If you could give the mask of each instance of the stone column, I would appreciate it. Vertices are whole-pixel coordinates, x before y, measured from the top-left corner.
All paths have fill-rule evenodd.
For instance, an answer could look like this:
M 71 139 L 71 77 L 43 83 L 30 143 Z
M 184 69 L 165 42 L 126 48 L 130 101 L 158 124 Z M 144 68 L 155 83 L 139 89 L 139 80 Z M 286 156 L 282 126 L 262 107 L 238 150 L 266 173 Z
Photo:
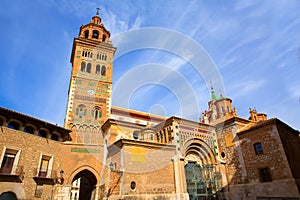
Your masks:
M 2 126 L 7 127 L 8 125 L 8 119 L 4 118 L 3 117 L 3 122 Z M 300 137 L 300 134 L 299 135 Z
M 53 186 L 55 187 L 53 193 L 53 200 L 69 200 L 70 198 L 70 194 L 72 185 L 63 185 L 65 186 L 58 185 Z
M 176 199 L 184 200 L 188 200 L 189 198 L 187 191 L 186 182 L 186 178 L 184 168 L 184 158 L 181 156 L 177 155 L 172 158 L 172 159 L 174 167 L 175 186 L 176 194 Z

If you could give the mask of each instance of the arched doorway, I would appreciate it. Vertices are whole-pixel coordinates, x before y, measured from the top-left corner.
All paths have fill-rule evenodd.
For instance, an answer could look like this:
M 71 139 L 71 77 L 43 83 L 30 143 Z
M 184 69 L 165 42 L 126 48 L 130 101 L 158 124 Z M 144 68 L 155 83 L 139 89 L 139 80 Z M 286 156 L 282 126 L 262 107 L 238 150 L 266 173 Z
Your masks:
M 84 170 L 80 172 L 73 178 L 72 182 L 71 195 L 71 200 L 91 200 L 95 199 L 95 195 L 96 189 L 97 180 L 94 174 L 88 170 Z
M 186 177 L 187 191 L 189 195 L 190 200 L 212 199 L 216 198 L 217 194 L 221 187 L 221 173 L 219 172 L 219 168 L 214 154 L 210 147 L 203 141 L 199 139 L 194 139 L 187 142 L 185 146 L 185 173 Z
M 0 196 L 0 200 L 17 200 L 17 197 L 15 193 L 11 192 L 3 192 Z
M 191 200 L 213 199 L 216 195 L 217 180 L 214 176 L 214 174 L 215 170 L 213 165 L 202 165 L 202 166 L 196 162 L 191 162 L 189 161 L 185 166 L 186 179 L 187 185 L 187 191 Z

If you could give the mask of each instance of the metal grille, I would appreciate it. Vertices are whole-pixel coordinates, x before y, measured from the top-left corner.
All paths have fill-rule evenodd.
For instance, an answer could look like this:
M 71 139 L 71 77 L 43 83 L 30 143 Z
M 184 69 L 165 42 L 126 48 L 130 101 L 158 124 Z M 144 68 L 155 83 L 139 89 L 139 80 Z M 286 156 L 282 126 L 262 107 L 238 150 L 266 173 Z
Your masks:
M 217 190 L 217 179 L 219 179 L 220 178 L 215 176 L 214 167 L 213 165 L 205 165 L 201 166 L 195 162 L 189 162 L 185 167 L 186 179 L 187 185 L 187 189 L 190 199 L 191 200 L 213 199 Z

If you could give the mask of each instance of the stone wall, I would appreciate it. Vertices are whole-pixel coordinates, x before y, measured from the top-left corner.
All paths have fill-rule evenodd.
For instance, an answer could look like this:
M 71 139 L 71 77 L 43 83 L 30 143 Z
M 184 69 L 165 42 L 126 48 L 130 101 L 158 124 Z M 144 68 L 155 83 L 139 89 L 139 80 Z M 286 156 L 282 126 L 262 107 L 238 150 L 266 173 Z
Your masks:
M 277 123 L 284 124 L 276 119 L 272 119 L 256 125 L 257 126 L 243 132 L 238 133 L 243 157 L 247 173 L 247 180 L 249 181 L 239 185 L 231 185 L 230 190 L 231 198 L 234 199 L 238 198 L 253 199 L 264 197 L 280 198 L 299 198 L 299 192 L 297 188 L 296 180 L 294 178 L 288 161 L 283 143 L 295 143 L 289 140 L 293 139 L 287 135 L 291 134 L 285 127 L 284 132 L 277 130 Z M 263 180 L 260 169 L 267 168 L 270 170 L 271 180 Z M 254 146 L 257 142 L 262 144 L 262 153 L 256 153 Z M 299 144 L 295 146 L 289 149 L 299 148 Z M 286 135 L 280 138 L 279 134 Z M 294 136 L 297 140 L 297 135 Z
M 60 155 L 61 150 L 62 152 L 62 146 L 60 142 L 55 141 L 48 139 L 25 133 L 8 128 L 4 127 L 0 127 L 0 150 L 2 155 L 4 155 L 3 151 L 5 147 L 11 149 L 16 149 L 20 150 L 20 156 L 18 161 L 17 166 L 23 168 L 24 176 L 23 180 L 19 183 L 8 180 L 2 180 L 0 183 L 0 195 L 2 192 L 11 191 L 17 195 L 18 199 L 35 199 L 35 196 L 44 199 L 51 199 L 52 195 L 53 184 L 53 180 L 49 179 L 49 182 L 46 184 L 38 185 L 34 178 L 37 177 L 37 171 L 40 163 L 41 155 L 49 155 L 53 156 L 53 160 L 52 173 L 49 178 L 53 178 L 56 176 L 55 172 L 59 176 L 59 172 L 62 166 L 62 161 Z
M 15 180 L 10 176 L 0 176 L 1 180 L 0 185 L 0 194 L 3 192 L 11 191 L 15 193 L 19 199 L 70 199 L 70 192 L 73 179 L 75 178 L 77 174 L 84 170 L 88 170 L 94 175 L 97 180 L 96 188 L 96 196 L 99 197 L 102 195 L 100 189 L 101 179 L 104 175 L 104 167 L 103 169 L 104 155 L 103 146 L 96 145 L 68 144 L 41 137 L 5 127 L 0 127 L 0 155 L 4 155 L 4 149 L 6 148 L 20 150 L 20 155 L 16 170 L 22 168 L 24 178 L 21 180 Z M 51 175 L 45 180 L 37 178 L 41 156 L 42 155 L 53 156 L 53 164 L 51 169 Z M 59 171 L 64 170 L 64 181 L 63 185 L 58 184 L 54 184 L 55 178 L 60 176 Z
M 176 196 L 175 185 L 174 163 L 173 163 L 172 159 L 175 155 L 175 145 L 161 145 L 152 143 L 129 141 L 122 140 L 122 145 L 120 149 L 112 155 L 110 156 L 109 160 L 113 162 L 117 162 L 117 166 L 122 166 L 117 170 L 122 170 L 124 174 L 119 175 L 115 172 L 110 172 L 110 187 L 114 189 L 110 198 L 115 199 L 119 198 L 130 199 L 168 199 L 172 196 Z M 118 148 L 117 144 L 114 148 Z M 112 185 L 117 183 L 117 186 Z M 109 149 L 113 152 L 115 150 Z
M 239 142 L 238 136 L 236 135 L 237 129 L 235 124 L 233 123 L 217 129 L 217 135 L 219 147 L 219 154 L 221 158 L 225 163 L 226 173 L 227 179 L 227 183 L 223 183 L 225 188 L 229 185 L 241 184 L 246 182 L 245 169 L 241 148 Z

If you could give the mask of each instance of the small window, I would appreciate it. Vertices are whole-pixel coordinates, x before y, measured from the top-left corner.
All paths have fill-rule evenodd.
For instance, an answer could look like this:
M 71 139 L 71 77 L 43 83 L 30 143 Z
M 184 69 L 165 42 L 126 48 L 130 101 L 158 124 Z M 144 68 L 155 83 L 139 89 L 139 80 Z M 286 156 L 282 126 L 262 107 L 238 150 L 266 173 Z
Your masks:
M 46 138 L 47 136 L 47 132 L 45 130 L 41 130 L 38 132 L 38 136 Z
M 91 71 L 91 63 L 88 63 L 87 65 L 86 72 L 90 73 Z
M 49 159 L 43 158 L 42 157 L 41 166 L 40 164 L 39 175 L 37 176 L 41 177 L 45 177 L 47 176 L 47 172 L 49 163 Z
M 221 107 L 223 115 L 225 116 L 226 114 L 224 107 L 222 105 L 222 109 Z
M 15 130 L 19 130 L 20 126 L 17 122 L 13 121 L 11 121 L 10 123 L 9 121 L 8 128 L 10 128 Z
M 135 190 L 136 188 L 136 182 L 134 181 L 132 181 L 130 185 L 131 190 Z
M 255 153 L 256 155 L 260 155 L 263 154 L 263 150 L 262 145 L 260 142 L 258 142 L 253 145 L 254 147 Z
M 87 29 L 84 33 L 84 37 L 87 38 L 88 38 L 89 34 L 89 31 Z
M 228 113 L 230 113 L 230 109 L 228 105 L 227 108 Z
M 100 74 L 100 65 L 97 65 L 96 68 L 96 74 Z
M 13 165 L 15 158 L 16 155 L 14 154 L 9 153 L 5 153 L 1 166 L 0 173 L 5 174 L 11 174 L 13 166 Z
M 82 51 L 82 55 L 84 58 L 85 54 L 85 51 Z
M 52 156 L 42 155 L 41 158 L 39 168 L 38 175 L 37 173 L 38 177 L 47 178 L 45 177 L 50 177 L 51 173 L 52 165 L 53 161 L 53 157 Z
M 84 72 L 85 72 L 86 63 L 84 62 L 82 62 L 81 65 L 81 71 Z
M 102 76 L 106 76 L 106 67 L 103 65 L 101 69 L 101 74 Z
M 224 158 L 225 158 L 226 154 L 223 152 L 221 152 L 221 157 Z
M 102 117 L 102 112 L 100 107 L 96 106 L 92 111 L 92 117 L 96 120 Z
M 51 137 L 52 140 L 58 141 L 59 139 L 59 135 L 57 134 L 52 134 Z
M 34 128 L 30 126 L 26 126 L 24 129 L 24 131 L 25 133 L 34 134 Z
M 137 140 L 139 137 L 139 132 L 138 131 L 134 131 L 133 134 L 133 139 Z
M 269 167 L 264 167 L 266 168 L 260 168 L 259 171 L 260 181 L 263 182 L 271 182 L 272 180 L 271 172 L 270 171 Z
M 78 118 L 81 118 L 86 115 L 86 110 L 87 112 L 86 107 L 86 106 L 82 104 L 80 104 L 76 109 L 76 115 L 80 117 Z
M 99 37 L 99 32 L 96 30 L 94 30 L 93 33 L 92 38 L 98 39 Z
M 20 154 L 20 150 L 9 149 L 5 149 L 5 152 L 2 159 L 0 171 L 1 174 L 13 174 L 15 173 L 19 158 Z
M 106 36 L 104 34 L 102 37 L 102 42 L 105 42 L 106 40 Z

